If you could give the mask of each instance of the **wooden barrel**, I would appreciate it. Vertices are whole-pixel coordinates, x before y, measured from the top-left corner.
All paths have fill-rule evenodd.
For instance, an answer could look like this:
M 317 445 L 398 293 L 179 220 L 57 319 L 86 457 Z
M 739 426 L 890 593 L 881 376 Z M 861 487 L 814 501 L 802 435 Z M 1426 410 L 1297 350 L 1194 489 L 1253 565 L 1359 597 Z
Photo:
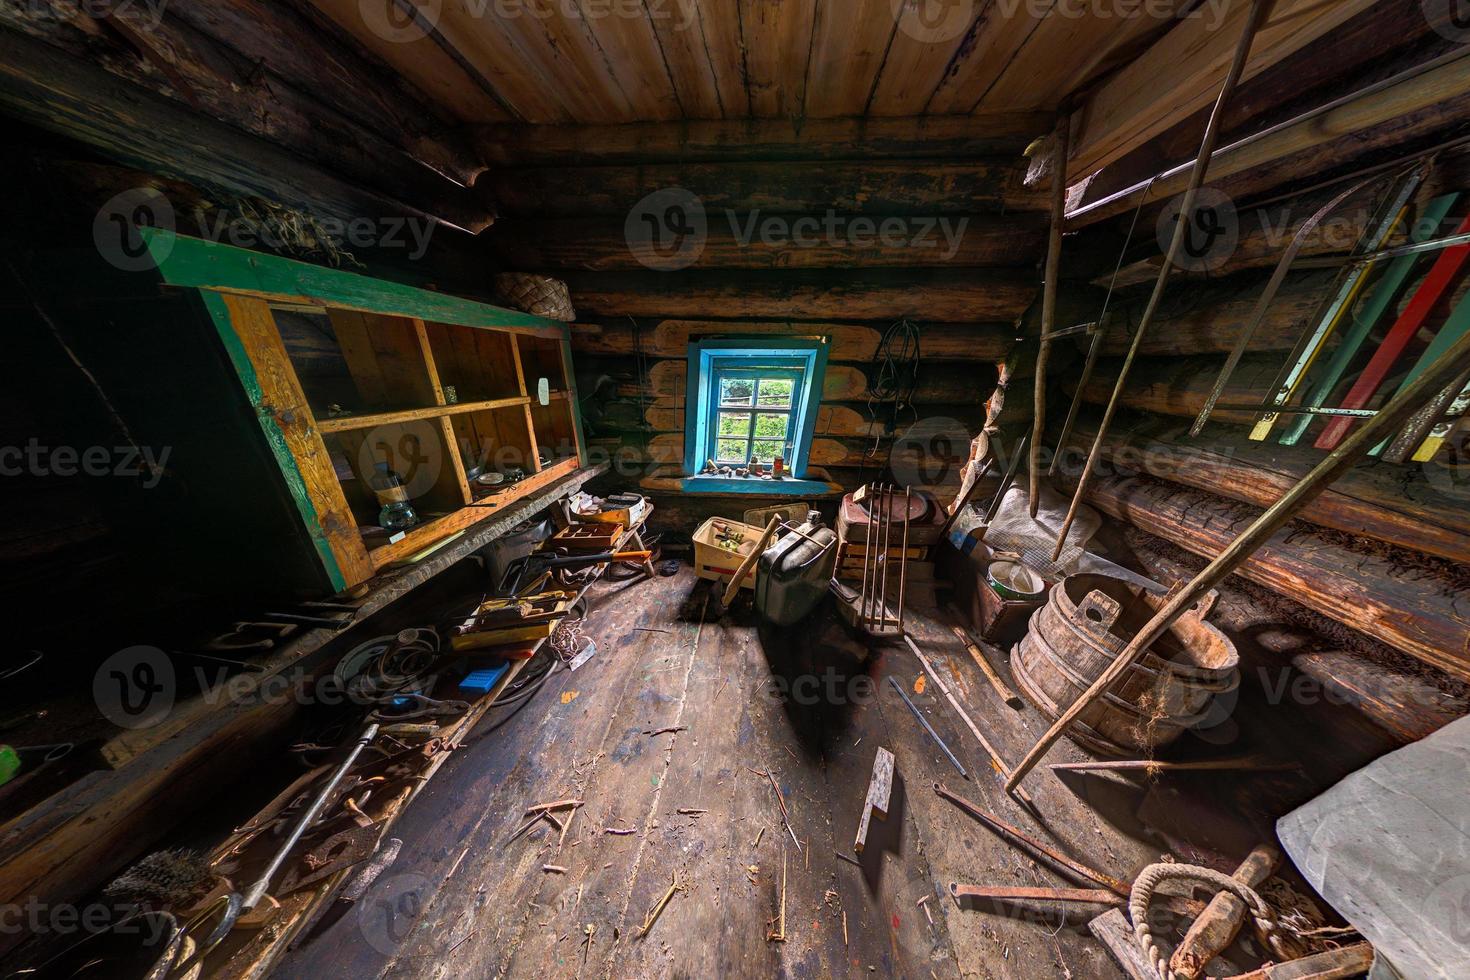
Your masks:
M 1148 752 L 1176 740 L 1186 729 L 1202 721 L 1215 697 L 1238 686 L 1238 653 L 1221 631 L 1203 621 L 1214 601 L 1214 593 L 1190 610 L 1095 702 L 1084 711 L 1066 733 L 1075 741 L 1098 754 L 1119 756 Z M 1053 721 L 1096 680 L 1158 609 L 1165 598 L 1119 578 L 1091 574 L 1071 576 L 1051 591 L 1047 603 L 1035 614 L 1012 662 L 1017 684 L 1042 713 Z

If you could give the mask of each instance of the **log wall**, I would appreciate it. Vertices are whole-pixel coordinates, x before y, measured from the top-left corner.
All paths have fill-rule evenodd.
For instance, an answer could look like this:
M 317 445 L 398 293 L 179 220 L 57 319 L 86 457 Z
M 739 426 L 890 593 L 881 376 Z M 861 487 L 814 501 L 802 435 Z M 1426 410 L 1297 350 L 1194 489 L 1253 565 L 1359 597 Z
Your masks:
M 1026 162 L 1017 145 L 939 141 L 932 157 L 895 161 L 832 153 L 811 141 L 765 147 L 759 159 L 623 145 L 582 146 L 560 167 L 508 164 L 489 177 L 493 208 L 506 218 L 484 236 L 496 259 L 512 268 L 555 275 L 568 283 L 579 316 L 571 338 L 593 451 L 614 455 L 616 480 L 655 493 L 666 528 L 687 534 L 706 510 L 735 514 L 760 502 L 679 500 L 684 448 L 686 367 L 690 342 L 698 337 L 756 335 L 827 337 L 830 347 L 810 467 L 836 494 L 881 476 L 892 456 L 898 481 L 954 493 L 970 442 L 982 429 L 1001 365 L 1014 350 L 1022 318 L 1037 296 L 1046 228 L 1046 188 L 1025 185 Z M 869 393 L 884 367 L 884 334 L 902 318 L 918 325 L 921 358 L 911 404 L 899 408 Z M 678 219 L 693 238 L 671 264 L 651 232 L 666 213 L 645 214 L 648 195 L 677 193 Z

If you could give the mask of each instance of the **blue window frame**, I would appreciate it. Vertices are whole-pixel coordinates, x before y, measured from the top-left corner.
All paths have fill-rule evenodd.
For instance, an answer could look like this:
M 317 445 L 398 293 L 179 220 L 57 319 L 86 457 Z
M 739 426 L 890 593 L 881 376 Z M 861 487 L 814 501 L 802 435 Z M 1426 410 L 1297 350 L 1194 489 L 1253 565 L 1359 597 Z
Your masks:
M 745 466 L 753 455 L 768 467 L 776 455 L 782 456 L 792 476 L 801 480 L 806 474 L 827 354 L 827 338 L 710 338 L 690 343 L 686 409 L 685 472 L 698 475 L 710 458 L 723 465 Z

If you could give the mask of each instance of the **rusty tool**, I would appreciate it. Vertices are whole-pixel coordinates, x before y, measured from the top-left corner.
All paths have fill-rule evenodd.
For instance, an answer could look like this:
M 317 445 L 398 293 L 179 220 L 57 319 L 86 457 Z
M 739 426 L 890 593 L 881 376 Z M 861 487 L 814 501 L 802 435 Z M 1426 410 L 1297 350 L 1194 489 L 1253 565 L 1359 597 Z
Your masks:
M 1126 899 L 1131 893 L 1131 886 L 1120 880 L 1081 864 L 1061 854 L 1016 828 L 987 813 L 971 802 L 953 793 L 941 783 L 936 783 L 934 789 L 937 795 L 953 803 L 998 834 L 1026 847 L 1074 875 L 1105 887 L 1119 897 Z
M 1123 899 L 1107 890 L 1065 889 L 1042 887 L 980 886 L 951 883 L 949 889 L 952 896 L 957 902 L 962 899 L 1002 901 L 1051 901 L 1067 903 L 1110 905 L 1122 905 Z

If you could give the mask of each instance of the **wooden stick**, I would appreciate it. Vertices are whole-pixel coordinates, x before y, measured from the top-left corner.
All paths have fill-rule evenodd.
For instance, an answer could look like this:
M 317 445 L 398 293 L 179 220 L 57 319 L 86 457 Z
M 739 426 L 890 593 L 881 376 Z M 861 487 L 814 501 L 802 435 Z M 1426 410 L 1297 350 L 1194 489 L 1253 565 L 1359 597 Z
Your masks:
M 1364 942 L 1292 961 L 1286 963 L 1272 964 L 1247 974 L 1238 975 L 1229 980 L 1340 980 L 1361 975 L 1372 967 L 1374 960 L 1374 952 L 1370 943 Z
M 1081 864 L 1059 853 L 1016 828 L 983 811 L 973 803 L 951 792 L 941 782 L 934 785 L 935 793 L 953 803 L 997 833 L 1028 848 L 1076 876 L 1103 886 L 1122 898 L 1129 898 L 1132 888 L 1125 882 Z
M 901 549 L 900 554 L 900 572 L 898 602 L 898 630 L 902 633 L 904 626 L 905 612 L 906 578 L 908 556 L 909 534 L 911 522 L 911 511 L 912 491 L 911 487 L 905 487 L 905 516 Z
M 1033 427 L 1029 455 L 1029 500 L 1030 516 L 1034 519 L 1038 514 L 1041 471 L 1040 456 L 1046 422 L 1047 398 L 1047 372 L 1053 333 L 1055 329 L 1056 306 L 1065 220 L 1068 163 L 1071 115 L 1063 112 L 1056 121 L 1050 228 L 1043 289 L 1041 334 L 1035 370 Z
M 1256 520 L 1186 586 L 1174 593 L 1084 694 L 1078 697 L 1048 730 L 1007 780 L 1006 789 L 1012 792 L 1079 715 L 1116 682 L 1119 677 L 1189 609 L 1246 561 L 1258 548 L 1378 444 L 1393 433 L 1456 378 L 1470 361 L 1470 333 L 1449 348 L 1409 386 L 1398 393 L 1378 414 L 1362 426 Z
M 1203 975 L 1209 962 L 1231 945 L 1245 921 L 1248 906 L 1232 893 L 1225 891 L 1215 895 L 1204 912 L 1192 924 L 1170 959 L 1169 968 L 1182 980 L 1196 980 Z M 1263 844 L 1256 847 L 1239 866 L 1231 877 L 1250 888 L 1258 886 L 1272 874 L 1282 857 L 1281 852 L 1271 845 Z
M 950 883 L 950 892 L 956 900 L 965 899 L 1004 901 L 1051 901 L 1072 904 L 1121 905 L 1124 900 L 1108 890 L 1065 889 L 1042 887 L 981 886 Z
M 883 517 L 880 521 L 882 532 L 882 549 L 881 553 L 883 569 L 881 579 L 881 587 L 878 594 L 879 598 L 880 632 L 886 630 L 889 622 L 889 610 L 887 596 L 888 572 L 891 547 L 893 494 L 891 485 L 885 485 L 883 497 Z
M 960 626 L 952 626 L 952 631 L 965 645 L 968 651 L 998 696 L 1011 708 L 1021 711 L 1025 706 L 1025 701 L 1010 688 L 993 667 L 978 646 Z
M 1134 771 L 1138 770 L 1172 772 L 1207 771 L 1289 771 L 1301 769 L 1301 763 L 1273 763 L 1254 756 L 1237 759 L 1209 760 L 1190 762 L 1164 762 L 1153 760 L 1100 760 L 1071 763 L 1054 763 L 1047 767 L 1054 771 Z
M 771 518 L 751 554 L 742 561 L 726 589 L 722 599 L 722 607 L 729 608 L 743 581 L 752 571 L 781 523 L 780 515 Z
M 1208 121 L 1186 190 L 1183 196 L 1172 239 L 1154 288 L 1117 377 L 1111 397 L 1099 425 L 1099 429 L 1057 540 L 1052 560 L 1058 560 L 1085 493 L 1087 484 L 1099 461 L 1102 443 L 1114 417 L 1133 364 L 1158 310 L 1178 256 L 1188 233 L 1197 196 L 1203 184 L 1217 143 L 1222 119 L 1242 75 L 1256 34 L 1266 21 L 1276 0 L 1252 0 L 1251 11 L 1237 44 L 1232 62 Z
M 672 875 L 671 884 L 663 895 L 649 912 L 639 930 L 637 936 L 641 937 L 647 935 L 676 891 L 683 890 L 683 886 L 678 883 L 676 870 Z
M 961 706 L 947 685 L 934 669 L 928 659 L 907 634 L 903 634 L 904 641 L 919 659 L 926 673 L 939 688 L 954 709 L 989 756 L 995 771 L 1002 780 L 1008 779 L 1010 770 L 998 752 L 980 731 L 969 715 Z M 1034 800 L 1022 789 L 1016 795 L 1029 805 L 1034 805 Z
M 1048 472 L 1048 476 L 1055 476 L 1059 468 L 1063 453 L 1084 400 L 1083 395 L 1091 379 L 1111 325 L 1113 318 L 1105 312 L 1097 324 L 1067 417 L 1064 423 Z

